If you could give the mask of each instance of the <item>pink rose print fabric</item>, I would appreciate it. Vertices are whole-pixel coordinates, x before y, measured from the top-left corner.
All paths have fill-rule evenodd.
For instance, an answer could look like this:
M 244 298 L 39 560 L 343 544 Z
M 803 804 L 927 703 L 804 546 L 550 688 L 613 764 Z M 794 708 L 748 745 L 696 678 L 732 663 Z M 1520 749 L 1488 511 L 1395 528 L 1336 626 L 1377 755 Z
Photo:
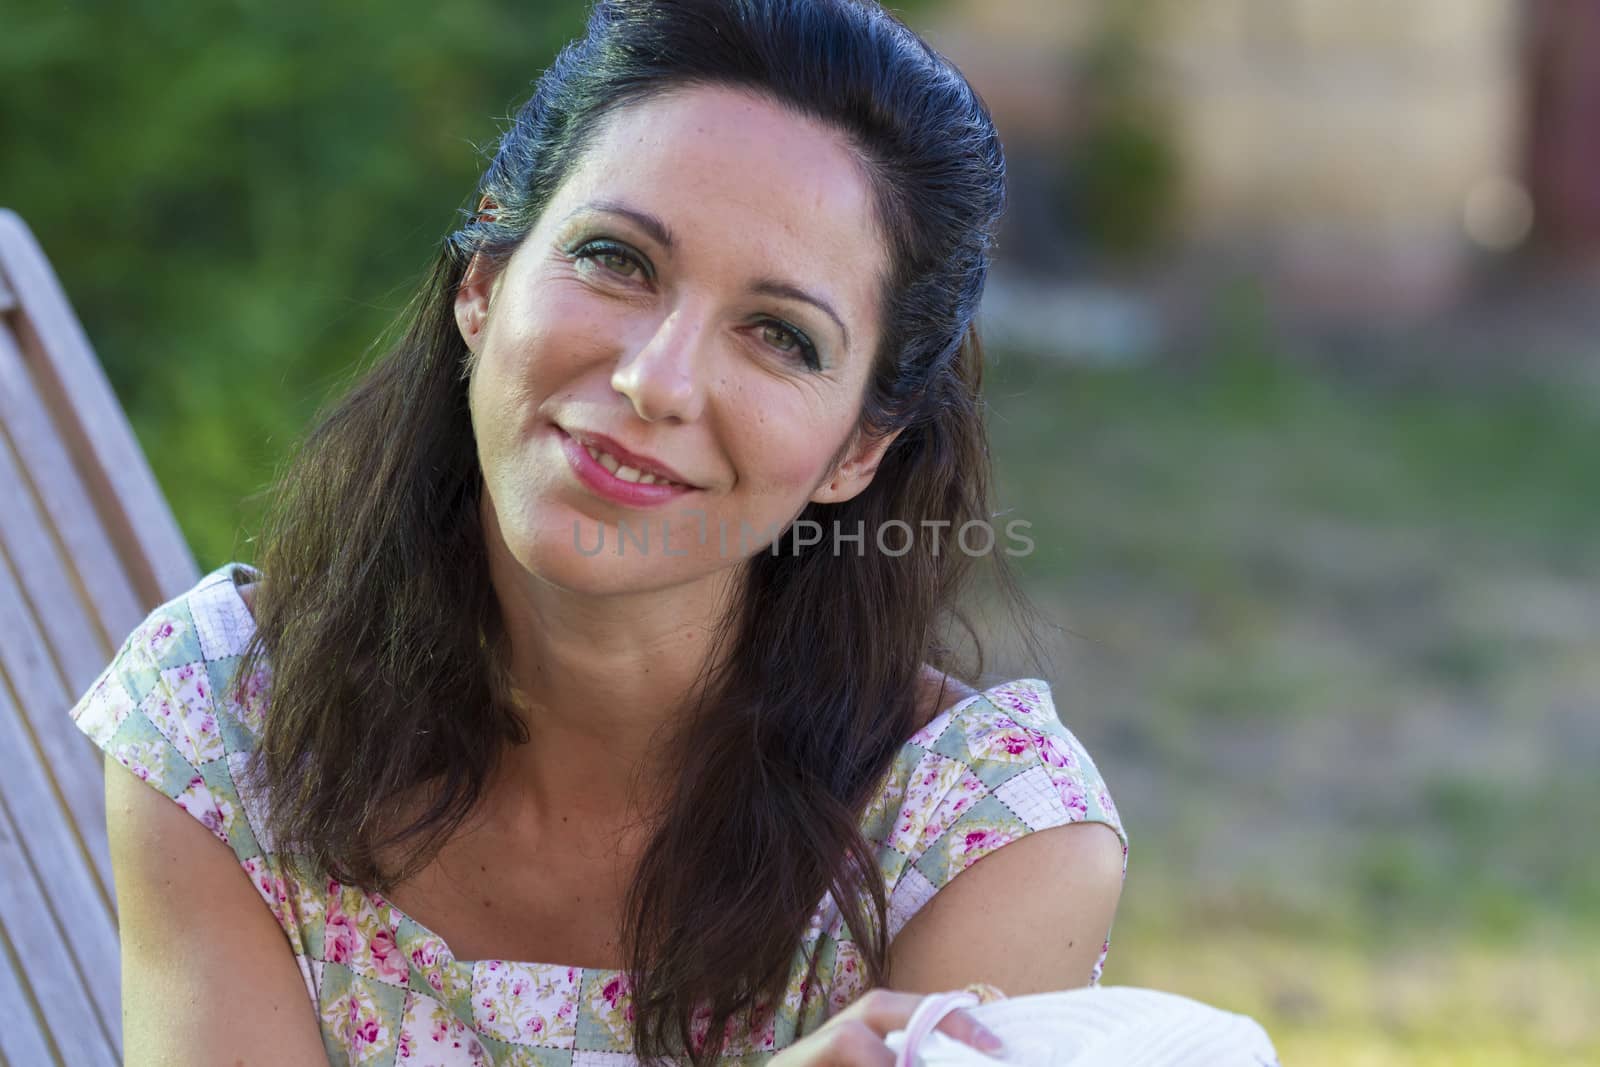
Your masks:
M 69 714 L 78 728 L 137 777 L 166 795 L 230 847 L 281 930 L 302 974 L 332 1067 L 565 1067 L 637 1065 L 630 1051 L 635 1009 L 626 974 L 549 962 L 456 959 L 446 942 L 378 895 L 307 869 L 300 857 L 278 851 L 265 832 L 266 796 L 248 780 L 246 763 L 270 710 L 270 669 L 261 667 L 237 695 L 236 672 L 255 625 L 236 585 L 260 577 L 245 565 L 227 564 L 148 616 Z M 890 895 L 890 937 L 951 880 L 984 856 L 1038 829 L 1077 822 L 1102 822 L 1122 838 L 1126 871 L 1127 838 L 1106 785 L 1088 753 L 1057 716 L 1047 683 L 1019 678 L 966 698 L 930 722 L 905 743 L 862 818 L 862 833 L 879 847 L 879 866 Z M 780 1003 L 765 1003 L 725 1034 L 724 1064 L 762 1064 L 858 998 L 867 988 L 862 955 L 830 893 L 819 903 L 796 951 L 788 987 Z M 697 1047 L 708 1037 L 709 1015 L 699 1013 L 690 1037 Z

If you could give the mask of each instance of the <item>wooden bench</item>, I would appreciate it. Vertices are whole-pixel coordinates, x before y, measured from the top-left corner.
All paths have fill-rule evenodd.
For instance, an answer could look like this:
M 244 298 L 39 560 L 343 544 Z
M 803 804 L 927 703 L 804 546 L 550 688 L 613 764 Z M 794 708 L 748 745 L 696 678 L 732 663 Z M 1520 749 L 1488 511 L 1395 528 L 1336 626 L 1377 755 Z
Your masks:
M 0 1064 L 84 1066 L 121 1063 L 120 968 L 114 892 L 106 835 L 102 754 L 66 715 L 150 609 L 191 587 L 199 577 L 196 566 L 140 448 L 48 261 L 26 225 L 15 213 L 0 208 L 0 755 Z

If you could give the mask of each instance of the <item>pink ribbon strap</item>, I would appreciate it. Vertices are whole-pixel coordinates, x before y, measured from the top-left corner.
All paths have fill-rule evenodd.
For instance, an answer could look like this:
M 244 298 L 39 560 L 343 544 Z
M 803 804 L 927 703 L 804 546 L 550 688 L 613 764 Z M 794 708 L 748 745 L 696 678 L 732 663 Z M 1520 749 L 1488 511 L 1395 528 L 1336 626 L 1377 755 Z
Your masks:
M 906 1040 L 896 1060 L 895 1067 L 912 1067 L 916 1062 L 916 1051 L 928 1033 L 932 1032 L 949 1012 L 962 1008 L 975 1006 L 981 1001 L 976 993 L 963 990 L 958 990 L 928 995 L 923 998 L 911 1016 L 906 1028 Z

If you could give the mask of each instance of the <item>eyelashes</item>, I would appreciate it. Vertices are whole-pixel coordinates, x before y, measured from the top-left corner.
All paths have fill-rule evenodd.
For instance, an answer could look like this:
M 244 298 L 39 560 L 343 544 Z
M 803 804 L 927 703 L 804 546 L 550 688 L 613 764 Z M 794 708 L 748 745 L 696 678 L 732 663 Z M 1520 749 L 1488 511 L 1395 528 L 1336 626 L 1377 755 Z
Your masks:
M 566 250 L 567 255 L 576 262 L 587 266 L 583 269 L 596 269 L 625 281 L 653 280 L 653 274 L 642 257 L 625 245 L 609 239 L 596 239 L 582 242 Z M 764 344 L 791 360 L 802 363 L 812 371 L 821 371 L 821 361 L 817 348 L 807 335 L 797 327 L 779 318 L 765 316 L 758 320 Z M 775 335 L 778 341 L 767 340 Z
M 627 278 L 642 276 L 648 279 L 650 275 L 642 260 L 635 254 L 624 246 L 615 242 L 606 240 L 594 240 L 582 244 L 568 253 L 576 260 L 600 263 L 608 272 Z M 630 274 L 605 263 L 609 261 L 618 262 L 637 268 L 638 275 Z

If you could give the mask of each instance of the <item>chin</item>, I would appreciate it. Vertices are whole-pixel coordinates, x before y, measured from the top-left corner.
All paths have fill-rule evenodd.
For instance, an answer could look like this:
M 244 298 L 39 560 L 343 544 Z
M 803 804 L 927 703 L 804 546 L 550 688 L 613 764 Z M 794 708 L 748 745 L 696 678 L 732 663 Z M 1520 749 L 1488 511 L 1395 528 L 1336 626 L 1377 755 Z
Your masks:
M 681 584 L 702 576 L 707 562 L 690 557 L 662 558 L 658 553 L 642 554 L 630 543 L 619 557 L 613 527 L 607 527 L 604 545 L 597 551 L 596 523 L 593 519 L 580 520 L 576 539 L 572 516 L 520 531 L 502 530 L 502 535 L 515 563 L 527 574 L 551 586 L 579 595 L 602 596 L 649 592 Z

